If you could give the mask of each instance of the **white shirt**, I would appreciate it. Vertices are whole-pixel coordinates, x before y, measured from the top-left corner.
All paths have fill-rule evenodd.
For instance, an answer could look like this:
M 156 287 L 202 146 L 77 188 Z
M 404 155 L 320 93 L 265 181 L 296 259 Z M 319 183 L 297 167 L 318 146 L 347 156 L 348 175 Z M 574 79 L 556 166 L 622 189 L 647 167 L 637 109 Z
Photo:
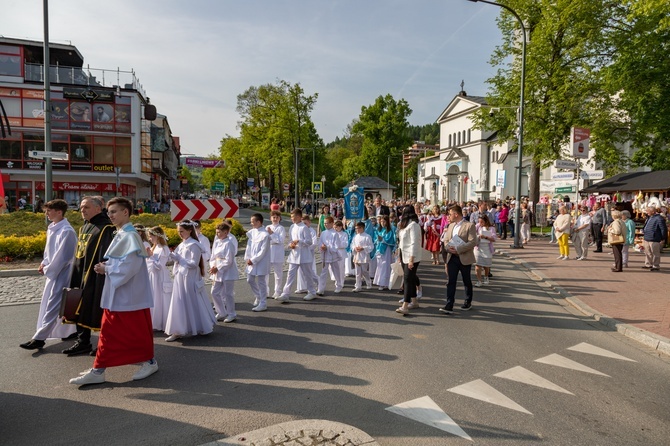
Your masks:
M 289 238 L 288 242 L 297 241 L 298 243 L 295 248 L 290 250 L 287 260 L 288 263 L 297 264 L 312 263 L 314 258 L 313 249 L 313 240 L 311 232 L 302 222 L 297 224 L 293 223 L 289 230 Z
M 211 256 L 209 262 L 210 267 L 217 267 L 217 273 L 210 276 L 211 280 L 217 282 L 221 282 L 227 280 L 235 280 L 239 279 L 239 272 L 235 261 L 235 257 L 237 253 L 237 242 L 234 236 L 229 234 L 227 238 L 221 239 L 217 237 L 214 241 Z
M 339 250 L 340 238 L 338 233 L 333 229 L 328 229 L 321 233 L 320 240 L 318 244 L 320 250 L 321 250 L 323 261 L 326 263 L 330 263 L 339 261 L 341 257 Z M 325 245 L 325 252 L 321 247 Z
M 355 235 L 352 240 L 352 254 L 354 263 L 361 264 L 370 263 L 370 258 L 369 254 L 373 250 L 374 246 L 371 238 L 368 234 L 363 232 L 363 233 Z M 354 248 L 359 247 L 363 248 L 363 251 L 358 251 Z
M 270 239 L 268 234 L 264 227 L 257 227 L 247 232 L 247 244 L 244 259 L 252 261 L 252 265 L 247 265 L 247 274 L 252 275 L 268 275 L 270 271 Z
M 286 231 L 282 225 L 278 224 L 267 225 L 266 229 L 272 229 L 273 233 L 269 234 L 270 240 L 270 263 L 284 263 Z

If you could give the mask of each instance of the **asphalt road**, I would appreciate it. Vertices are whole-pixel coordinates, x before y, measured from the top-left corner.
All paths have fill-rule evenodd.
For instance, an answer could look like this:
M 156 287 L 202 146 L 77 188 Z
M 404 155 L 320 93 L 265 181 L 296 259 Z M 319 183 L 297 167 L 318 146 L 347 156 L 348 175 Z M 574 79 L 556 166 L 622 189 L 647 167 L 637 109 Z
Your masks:
M 286 421 L 318 418 L 349 424 L 367 432 L 382 445 L 509 444 L 586 445 L 667 445 L 670 437 L 670 359 L 654 355 L 639 344 L 575 313 L 538 281 L 505 258 L 495 258 L 491 286 L 476 290 L 472 311 L 445 316 L 436 311 L 443 304 L 445 276 L 443 268 L 422 263 L 418 271 L 425 289 L 421 308 L 404 317 L 394 312 L 399 297 L 394 293 L 375 291 L 351 294 L 353 279 L 348 278 L 344 293 L 305 302 L 295 295 L 287 305 L 271 300 L 267 313 L 252 313 L 250 289 L 242 280 L 236 285 L 239 319 L 234 324 L 220 324 L 212 335 L 167 344 L 158 333 L 155 338 L 159 372 L 144 381 L 133 382 L 134 365 L 108 369 L 106 384 L 78 388 L 66 382 L 93 363 L 89 356 L 67 358 L 59 352 L 68 344 L 53 341 L 39 354 L 17 348 L 33 334 L 38 305 L 0 306 L 0 445 L 86 445 L 90 444 L 197 445 Z M 471 437 L 471 441 L 384 409 L 424 397 L 428 397 Z M 530 370 L 568 393 L 522 383 L 494 375 L 510 370 Z M 524 409 L 505 407 L 461 394 L 482 390 L 488 385 Z M 583 342 L 628 359 L 613 358 L 569 350 Z M 593 370 L 589 373 L 545 363 L 565 357 Z M 434 416 L 440 411 L 424 408 L 423 416 Z M 491 392 L 482 398 L 501 403 Z M 242 210 L 243 222 L 251 212 Z M 460 287 L 457 304 L 463 300 Z

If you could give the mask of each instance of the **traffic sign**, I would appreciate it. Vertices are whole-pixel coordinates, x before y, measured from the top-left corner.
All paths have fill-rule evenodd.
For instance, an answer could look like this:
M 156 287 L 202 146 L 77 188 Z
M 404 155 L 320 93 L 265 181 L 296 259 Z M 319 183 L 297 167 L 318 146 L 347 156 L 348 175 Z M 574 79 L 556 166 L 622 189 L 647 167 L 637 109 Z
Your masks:
M 216 182 L 212 185 L 211 190 L 214 191 L 225 191 L 225 184 L 220 182 Z
M 566 187 L 559 187 L 555 188 L 555 193 L 571 193 L 575 192 L 575 186 L 568 186 Z
M 580 178 L 586 180 L 594 180 L 603 179 L 604 177 L 604 171 L 600 170 L 597 170 L 593 171 L 581 171 L 580 174 Z
M 567 160 L 555 160 L 554 166 L 557 168 L 562 169 L 577 169 L 579 165 L 577 161 Z
M 322 193 L 323 189 L 322 184 L 322 182 L 312 182 L 312 192 L 315 193 Z
M 204 199 L 182 200 L 172 200 L 170 209 L 172 221 L 179 221 L 187 219 L 191 220 L 195 220 L 238 217 L 239 211 L 239 204 L 237 199 L 227 199 Z
M 557 173 L 553 173 L 551 177 L 553 181 L 554 180 L 573 180 L 575 176 L 574 172 L 561 172 Z
M 69 156 L 68 153 L 60 152 L 44 151 L 40 151 L 32 150 L 28 152 L 28 153 L 31 158 L 36 158 L 40 159 L 47 158 L 52 158 L 62 160 L 68 160 Z
M 290 187 L 290 184 L 288 183 L 284 183 L 283 186 L 283 190 L 285 191 L 289 191 Z

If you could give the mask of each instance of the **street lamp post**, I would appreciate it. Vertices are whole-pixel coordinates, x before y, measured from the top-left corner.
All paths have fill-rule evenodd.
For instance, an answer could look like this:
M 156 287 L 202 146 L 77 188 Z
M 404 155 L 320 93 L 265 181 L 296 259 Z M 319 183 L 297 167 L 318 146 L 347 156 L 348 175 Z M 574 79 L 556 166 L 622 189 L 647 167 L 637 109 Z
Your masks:
M 506 5 L 486 0 L 467 0 L 473 2 L 480 2 L 489 4 L 503 8 L 507 10 L 517 19 L 522 31 L 522 57 L 521 74 L 520 95 L 519 118 L 518 153 L 516 183 L 516 196 L 515 198 L 517 202 L 515 208 L 515 229 L 514 244 L 510 247 L 516 249 L 523 248 L 520 239 L 519 223 L 521 219 L 520 207 L 521 187 L 521 182 L 523 147 L 524 104 L 525 71 L 526 53 L 526 46 L 527 42 L 526 29 L 523 21 L 514 9 Z

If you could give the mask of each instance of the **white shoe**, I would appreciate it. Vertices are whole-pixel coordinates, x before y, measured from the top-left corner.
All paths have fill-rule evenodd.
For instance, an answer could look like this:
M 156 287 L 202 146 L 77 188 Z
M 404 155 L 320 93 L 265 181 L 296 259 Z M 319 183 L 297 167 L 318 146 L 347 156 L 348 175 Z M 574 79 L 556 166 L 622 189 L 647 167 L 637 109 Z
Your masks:
M 258 305 L 254 307 L 253 306 L 252 311 L 257 312 L 262 312 L 267 310 L 267 306 L 265 305 Z
M 226 317 L 225 315 L 222 315 L 218 313 L 216 315 L 216 320 L 219 321 L 224 321 Z
M 138 372 L 135 373 L 132 378 L 134 380 L 140 380 L 146 378 L 151 375 L 158 371 L 158 365 L 155 359 L 152 365 L 150 362 L 144 362 Z
M 335 294 L 337 294 L 341 293 L 342 289 L 340 288 L 338 289 L 337 287 L 334 291 Z
M 565 256 L 560 255 L 562 256 L 558 256 L 557 259 L 559 260 L 563 260 L 563 257 Z
M 229 315 L 222 321 L 225 323 L 230 323 L 235 321 L 236 320 L 236 316 Z
M 179 335 L 173 334 L 164 340 L 167 342 L 173 342 L 179 339 L 180 337 Z
M 306 294 L 309 292 L 306 290 L 297 290 L 296 289 L 295 294 Z
M 258 298 L 257 297 L 254 301 L 253 305 L 254 307 L 259 305 L 260 302 Z
M 379 291 L 383 291 L 385 288 L 386 287 L 380 286 L 378 288 Z
M 304 296 L 303 300 L 308 301 L 314 300 L 316 297 L 316 295 L 309 293 L 308 294 Z
M 366 289 L 368 290 L 372 289 L 372 285 L 368 284 L 367 283 Z
M 363 290 L 360 288 L 354 288 L 352 291 L 355 293 L 357 293 Z
M 584 257 L 580 256 L 578 257 L 577 257 L 574 259 L 580 261 L 584 260 Z
M 475 287 L 481 287 L 482 285 L 483 284 L 479 281 L 476 281 L 474 284 Z
M 288 302 L 289 300 L 289 296 L 287 295 L 281 295 L 275 299 L 281 302 Z
M 279 293 L 274 293 L 272 296 L 273 299 L 278 299 L 280 295 Z
M 68 383 L 78 385 L 99 384 L 105 382 L 105 378 L 104 371 L 99 374 L 92 371 L 94 370 L 89 370 L 87 373 L 76 378 L 70 379 Z
M 419 299 L 423 297 L 422 292 L 422 287 L 418 287 L 420 288 L 418 289 L 416 295 L 417 299 Z
M 569 257 L 567 256 L 565 256 L 561 259 L 564 260 L 569 260 Z
M 483 281 L 483 285 L 489 285 L 489 281 L 488 277 L 485 277 Z

